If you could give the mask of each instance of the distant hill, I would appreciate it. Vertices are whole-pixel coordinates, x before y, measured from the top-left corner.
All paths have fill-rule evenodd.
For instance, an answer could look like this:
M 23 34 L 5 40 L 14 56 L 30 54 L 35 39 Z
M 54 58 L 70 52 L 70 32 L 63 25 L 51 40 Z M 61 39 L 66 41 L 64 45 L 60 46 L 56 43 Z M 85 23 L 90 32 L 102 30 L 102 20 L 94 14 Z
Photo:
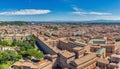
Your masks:
M 3 21 L 5 22 L 0 22 L 0 25 L 3 25 L 1 26 L 6 25 L 4 26 L 9 25 L 19 25 L 20 26 L 30 24 L 28 22 L 20 21 Z
M 1 20 L 0 25 L 21 25 L 19 26 L 23 25 L 34 24 L 39 24 L 50 23 L 48 24 L 53 23 L 62 24 L 66 23 L 73 24 L 83 24 L 88 23 L 86 24 L 90 23 L 93 24 L 91 23 L 96 23 L 94 24 L 98 23 L 102 23 L 106 24 L 109 23 L 113 24 L 117 23 L 115 24 L 120 24 L 120 20 L 96 20 L 82 21 L 67 21 L 57 20 L 55 21 L 2 21 Z
M 48 21 L 49 24 L 49 22 L 56 23 L 96 23 L 94 22 L 98 23 L 102 23 L 100 22 L 107 23 L 111 23 L 115 22 L 116 23 L 120 23 L 120 20 L 90 20 L 78 21 L 74 21 L 70 20 L 72 21 L 67 20 L 69 21 L 65 20 L 66 21 L 62 20 L 57 20 L 53 21 Z

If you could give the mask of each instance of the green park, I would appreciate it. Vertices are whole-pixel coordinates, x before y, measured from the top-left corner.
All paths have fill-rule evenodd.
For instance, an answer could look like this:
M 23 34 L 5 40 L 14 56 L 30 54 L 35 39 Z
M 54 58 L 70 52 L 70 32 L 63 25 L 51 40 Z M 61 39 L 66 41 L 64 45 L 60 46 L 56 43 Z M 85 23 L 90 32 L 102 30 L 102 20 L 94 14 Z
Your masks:
M 19 61 L 23 61 L 24 59 L 25 58 L 31 60 L 31 59 L 35 59 L 39 60 L 39 59 L 43 58 L 44 55 L 43 54 L 37 47 L 35 43 L 35 40 L 33 36 L 32 35 L 28 37 L 31 39 L 27 40 L 19 40 L 15 39 L 11 40 L 5 40 L 0 38 L 0 49 L 8 47 L 15 49 L 13 50 L 3 50 L 5 51 L 0 50 L 0 69 L 3 69 L 3 67 L 10 67 L 10 64 L 11 66 L 14 62 Z

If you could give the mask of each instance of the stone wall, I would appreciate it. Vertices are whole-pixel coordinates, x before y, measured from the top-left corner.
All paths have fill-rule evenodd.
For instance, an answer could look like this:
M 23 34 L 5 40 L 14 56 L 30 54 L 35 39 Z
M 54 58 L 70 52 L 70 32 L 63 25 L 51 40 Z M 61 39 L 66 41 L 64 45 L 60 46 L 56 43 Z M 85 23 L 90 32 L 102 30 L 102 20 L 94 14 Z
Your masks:
M 36 39 L 36 43 L 39 49 L 43 51 L 43 53 L 47 54 L 51 54 L 52 55 L 57 54 L 50 48 L 48 47 L 50 46 L 48 46 L 38 38 L 36 36 L 35 41 Z

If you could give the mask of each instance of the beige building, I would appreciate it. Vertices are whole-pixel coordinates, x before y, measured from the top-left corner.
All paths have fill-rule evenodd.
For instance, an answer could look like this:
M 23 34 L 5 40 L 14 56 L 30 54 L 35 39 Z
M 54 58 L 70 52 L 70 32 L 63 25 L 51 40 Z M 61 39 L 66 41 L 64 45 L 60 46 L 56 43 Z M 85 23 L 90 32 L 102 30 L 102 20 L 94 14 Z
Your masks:
M 58 54 L 57 64 L 64 69 L 64 68 L 68 68 L 70 66 L 68 65 L 71 61 L 75 60 L 75 54 L 66 50 L 64 50 L 59 53 Z
M 100 69 L 107 69 L 107 67 L 109 63 L 109 61 L 105 59 L 98 59 L 97 63 L 97 67 Z
M 13 68 L 16 69 L 21 69 L 19 68 L 28 69 L 52 69 L 52 62 L 51 62 L 47 60 L 41 60 L 40 62 L 36 63 L 28 61 L 19 62 L 15 62 L 13 65 Z
M 69 68 L 72 69 L 95 69 L 96 68 L 96 64 L 97 60 L 96 54 L 89 54 L 85 56 L 74 60 L 69 64 Z
M 119 63 L 115 63 L 108 61 L 110 60 L 102 59 L 98 59 L 97 64 L 96 64 L 98 69 L 120 69 L 120 61 Z
M 110 61 L 112 62 L 119 63 L 120 61 L 120 55 L 116 54 L 112 54 L 110 57 Z
M 0 36 L 1 38 L 5 40 L 11 40 L 15 39 L 19 40 L 23 39 L 26 40 L 28 38 L 30 34 L 3 34 L 1 35 Z

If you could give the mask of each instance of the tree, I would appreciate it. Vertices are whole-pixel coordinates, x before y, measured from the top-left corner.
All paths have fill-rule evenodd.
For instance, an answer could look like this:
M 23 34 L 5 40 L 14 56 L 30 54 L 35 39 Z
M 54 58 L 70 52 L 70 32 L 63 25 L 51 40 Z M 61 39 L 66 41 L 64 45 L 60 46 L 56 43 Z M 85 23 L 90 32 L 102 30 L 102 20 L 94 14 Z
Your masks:
M 117 42 L 120 41 L 120 38 L 117 38 L 116 40 Z
M 32 57 L 32 56 L 38 59 L 42 58 L 43 57 L 43 53 L 38 51 L 39 50 L 34 49 L 30 49 L 26 51 L 26 55 L 27 54 Z
M 10 58 L 9 53 L 8 55 L 7 51 L 6 51 L 1 54 L 2 56 L 2 60 L 1 61 L 2 63 L 6 63 Z
M 5 24 L 5 26 L 10 25 L 17 25 L 21 26 L 29 24 L 28 22 L 20 21 L 11 21 L 7 22 L 1 22 L 0 25 L 4 26 Z
M 1 45 L 5 46 L 9 45 L 4 39 L 1 43 Z
M 0 65 L 0 69 L 4 69 L 4 66 Z
M 44 56 L 42 52 L 39 52 L 35 54 L 35 58 L 39 59 L 42 58 L 44 57 L 42 56 Z
M 15 61 L 16 61 L 20 59 L 22 57 L 20 56 L 19 56 L 17 52 L 13 51 L 9 51 L 11 50 L 7 51 L 7 52 L 9 55 L 10 59 L 8 60 Z
M 0 65 L 2 62 L 2 58 L 3 60 L 1 52 L 0 55 Z
M 0 55 L 3 55 L 1 56 L 0 57 L 0 62 L 3 63 L 7 63 L 8 61 L 15 62 L 13 61 L 17 61 L 22 57 L 19 55 L 18 54 L 16 51 L 7 50 L 7 51 L 1 53 Z
M 53 30 L 58 30 L 58 27 L 53 27 Z
M 14 46 L 16 46 L 17 42 L 16 38 L 15 40 L 14 38 L 13 41 L 11 45 Z

